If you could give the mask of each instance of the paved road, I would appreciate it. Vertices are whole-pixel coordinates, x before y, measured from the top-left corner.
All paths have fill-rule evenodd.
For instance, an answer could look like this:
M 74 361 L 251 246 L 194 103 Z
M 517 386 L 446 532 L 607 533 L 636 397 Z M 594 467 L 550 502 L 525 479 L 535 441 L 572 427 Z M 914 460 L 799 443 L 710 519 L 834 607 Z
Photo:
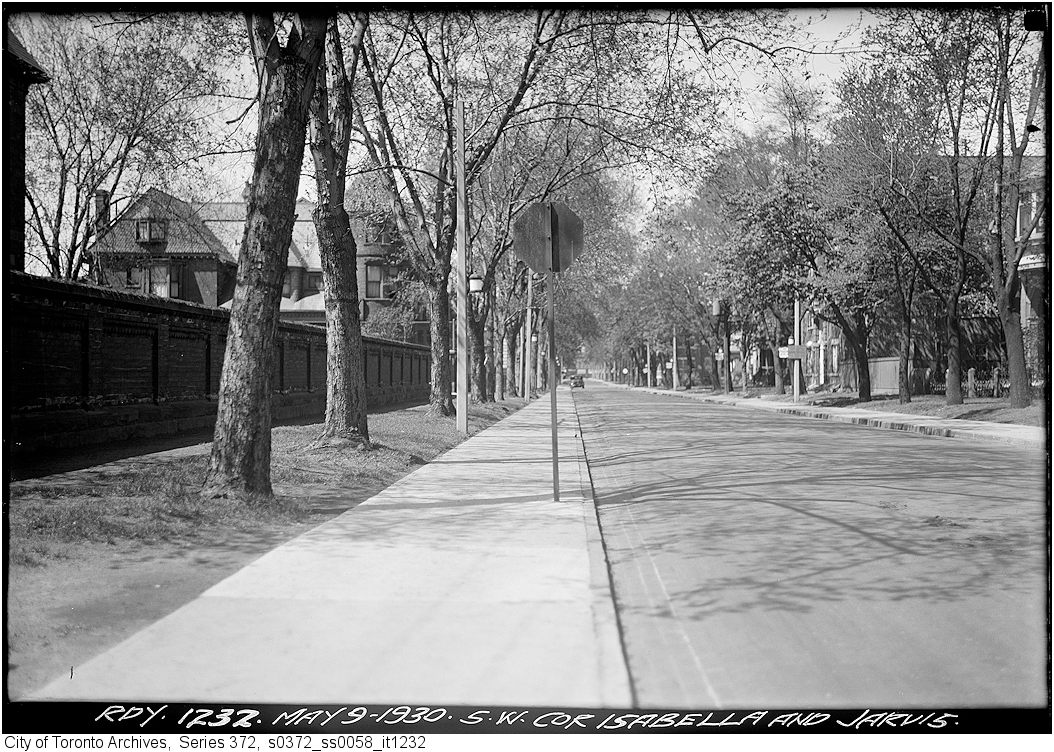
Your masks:
M 740 708 L 817 707 L 974 707 L 1046 705 L 1047 596 L 1045 454 L 1040 450 L 930 437 L 702 403 L 590 384 L 576 396 L 636 701 L 643 706 Z

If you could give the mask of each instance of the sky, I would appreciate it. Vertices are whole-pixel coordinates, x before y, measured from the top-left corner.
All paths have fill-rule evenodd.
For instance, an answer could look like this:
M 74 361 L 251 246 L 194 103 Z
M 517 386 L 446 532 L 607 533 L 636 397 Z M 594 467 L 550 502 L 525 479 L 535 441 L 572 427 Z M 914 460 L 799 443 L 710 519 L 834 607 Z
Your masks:
M 802 30 L 785 41 L 791 44 L 824 52 L 859 50 L 861 43 L 861 27 L 873 21 L 874 17 L 865 9 L 856 7 L 830 7 L 799 5 L 790 10 L 790 17 Z M 737 72 L 744 95 L 741 101 L 746 116 L 734 122 L 735 127 L 750 131 L 771 118 L 763 98 L 757 94 L 766 76 L 772 77 L 777 75 L 773 67 L 766 70 L 737 66 L 734 52 L 729 51 L 725 64 Z M 239 200 L 246 182 L 251 178 L 251 154 L 219 160 L 211 173 L 216 182 L 213 192 L 219 200 Z M 812 81 L 828 89 L 840 73 L 845 60 L 854 53 L 842 54 L 815 54 L 804 56 L 804 69 L 810 76 Z M 314 196 L 313 180 L 305 176 L 301 183 L 300 195 L 310 198 Z M 789 69 L 796 72 L 802 69 L 797 64 Z

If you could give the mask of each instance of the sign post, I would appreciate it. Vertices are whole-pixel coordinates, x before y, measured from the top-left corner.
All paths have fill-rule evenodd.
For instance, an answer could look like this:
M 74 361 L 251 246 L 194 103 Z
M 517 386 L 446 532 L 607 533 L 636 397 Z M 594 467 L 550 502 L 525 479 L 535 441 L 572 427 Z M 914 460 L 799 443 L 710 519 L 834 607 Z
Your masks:
M 547 234 L 550 261 L 548 273 L 549 345 L 549 378 L 551 413 L 551 432 L 554 500 L 559 502 L 559 477 L 556 392 L 557 388 L 556 370 L 555 309 L 555 270 L 559 250 L 557 218 L 551 204 L 546 208 L 550 215 Z
M 558 385 L 556 359 L 555 312 L 555 292 L 556 274 L 567 269 L 580 254 L 583 247 L 583 224 L 580 218 L 563 203 L 538 203 L 528 206 L 514 224 L 514 246 L 516 254 L 532 271 L 547 272 L 548 284 L 549 352 L 549 380 L 551 403 L 551 429 L 554 499 L 559 501 L 559 479 L 556 390 Z
M 533 348 L 531 338 L 533 327 L 533 288 L 534 284 L 533 273 L 528 269 L 527 282 L 527 299 L 526 322 L 524 337 L 523 382 L 523 394 L 525 403 L 530 402 L 533 383 L 532 372 L 533 368 L 532 364 Z

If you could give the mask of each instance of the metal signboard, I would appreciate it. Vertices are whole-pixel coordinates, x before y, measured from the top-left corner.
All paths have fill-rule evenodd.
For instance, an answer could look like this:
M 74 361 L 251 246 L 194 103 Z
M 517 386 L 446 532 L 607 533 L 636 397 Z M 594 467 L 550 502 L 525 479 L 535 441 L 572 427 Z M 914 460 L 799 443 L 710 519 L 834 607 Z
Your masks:
M 513 224 L 513 239 L 516 256 L 535 272 L 542 273 L 549 271 L 560 272 L 567 270 L 584 249 L 584 226 L 582 220 L 564 203 L 536 203 L 527 207 Z
M 533 271 L 540 273 L 548 271 L 550 264 L 550 255 L 549 236 L 551 229 L 551 212 L 548 204 L 536 203 L 527 207 L 513 224 L 513 240 L 516 256 L 521 260 Z
M 563 203 L 537 203 L 526 207 L 513 225 L 513 247 L 516 256 L 535 272 L 548 272 L 549 336 L 549 359 L 553 477 L 554 499 L 559 501 L 559 479 L 556 395 L 557 381 L 555 314 L 555 274 L 568 269 L 583 249 L 583 222 Z
M 778 354 L 781 359 L 791 359 L 793 360 L 806 358 L 807 349 L 805 346 L 795 345 L 789 345 L 778 348 Z
M 582 252 L 584 245 L 584 226 L 582 221 L 569 207 L 562 203 L 553 203 L 553 235 L 555 240 L 553 251 L 553 272 L 564 272 Z

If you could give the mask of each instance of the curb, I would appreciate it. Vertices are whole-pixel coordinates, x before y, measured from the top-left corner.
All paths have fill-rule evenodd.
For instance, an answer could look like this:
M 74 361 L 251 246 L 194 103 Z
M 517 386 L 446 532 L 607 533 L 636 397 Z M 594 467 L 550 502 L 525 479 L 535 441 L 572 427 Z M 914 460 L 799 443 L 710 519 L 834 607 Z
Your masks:
M 602 649 L 600 671 L 605 705 L 611 707 L 636 707 L 637 699 L 629 671 L 621 622 L 615 605 L 614 588 L 606 546 L 603 540 L 592 477 L 587 458 L 581 422 L 572 390 L 570 397 L 575 427 L 575 450 L 578 468 L 579 485 L 583 498 L 583 516 L 590 567 L 590 588 L 593 594 L 592 601 L 598 644 L 602 646 L 617 645 L 618 651 Z
M 752 399 L 719 399 L 696 394 L 605 383 L 613 386 L 629 389 L 637 389 L 652 394 L 677 397 L 719 405 L 766 410 L 776 413 L 889 430 L 895 430 L 942 438 L 953 438 L 1043 449 L 1048 445 L 1047 436 L 1037 439 L 1023 436 L 1003 435 L 988 432 L 987 428 L 952 427 L 916 422 L 905 416 L 906 420 L 840 414 L 832 411 L 807 407 L 788 407 L 770 406 Z M 1018 424 L 992 424 L 993 426 Z

